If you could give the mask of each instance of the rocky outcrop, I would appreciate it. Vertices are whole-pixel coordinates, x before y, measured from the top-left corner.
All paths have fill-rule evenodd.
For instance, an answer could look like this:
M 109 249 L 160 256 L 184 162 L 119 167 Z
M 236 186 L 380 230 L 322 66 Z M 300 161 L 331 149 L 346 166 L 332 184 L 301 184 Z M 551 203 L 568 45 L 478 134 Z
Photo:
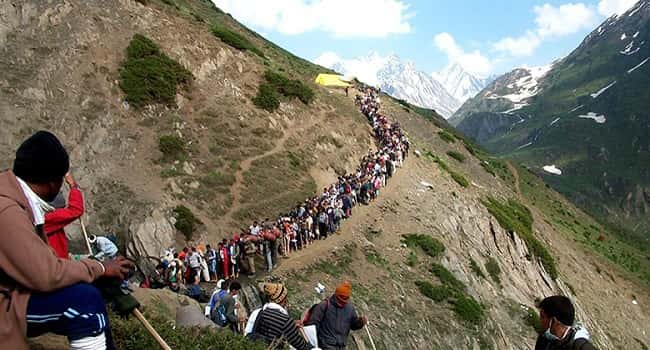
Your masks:
M 176 230 L 168 218 L 163 211 L 159 209 L 155 209 L 142 223 L 133 223 L 129 228 L 131 240 L 127 246 L 127 251 L 128 257 L 136 260 L 141 268 L 146 270 L 151 269 L 156 260 L 151 257 L 157 258 L 161 256 L 167 248 L 174 246 Z

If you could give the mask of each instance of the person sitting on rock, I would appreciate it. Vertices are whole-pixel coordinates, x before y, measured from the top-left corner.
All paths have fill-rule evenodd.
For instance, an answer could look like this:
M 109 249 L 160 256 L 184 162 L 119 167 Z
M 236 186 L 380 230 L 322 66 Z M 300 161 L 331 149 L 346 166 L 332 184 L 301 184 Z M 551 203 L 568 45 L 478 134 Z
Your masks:
M 110 333 L 109 322 L 104 302 L 99 291 L 91 283 L 101 277 L 123 279 L 134 265 L 122 257 L 102 262 L 88 259 L 70 260 L 57 257 L 47 243 L 43 230 L 45 214 L 53 209 L 47 202 L 51 202 L 59 193 L 65 175 L 69 169 L 68 153 L 57 138 L 49 132 L 39 131 L 23 142 L 17 150 L 12 170 L 0 174 L 0 278 L 0 349 L 28 350 L 26 337 L 35 337 L 49 332 L 67 336 L 71 349 L 114 349 Z
M 94 247 L 96 252 L 94 255 L 94 257 L 101 260 L 108 259 L 112 259 L 117 256 L 119 252 L 117 247 L 115 243 L 107 237 L 103 236 L 90 235 L 89 240 L 90 244 Z
M 539 335 L 535 346 L 535 350 L 596 350 L 590 341 L 590 336 L 587 330 L 580 326 L 574 325 L 575 317 L 575 310 L 570 299 L 564 296 L 557 295 L 546 298 L 539 303 L 541 327 L 546 331 Z

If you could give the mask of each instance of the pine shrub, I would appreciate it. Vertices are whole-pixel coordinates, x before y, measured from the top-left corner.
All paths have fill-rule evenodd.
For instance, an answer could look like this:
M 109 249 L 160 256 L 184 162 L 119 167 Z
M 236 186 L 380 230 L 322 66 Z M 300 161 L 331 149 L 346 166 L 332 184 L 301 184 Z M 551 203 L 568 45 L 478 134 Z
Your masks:
M 191 73 L 181 65 L 164 54 L 156 44 L 148 38 L 140 34 L 135 34 L 126 50 L 126 59 L 121 65 L 119 85 L 126 95 L 124 99 L 137 109 L 149 104 L 158 103 L 169 105 L 174 105 L 178 87 L 183 84 L 188 84 L 192 78 Z
M 174 216 L 176 220 L 175 224 L 175 228 L 185 235 L 186 240 L 190 241 L 197 226 L 201 224 L 201 223 L 194 215 L 189 208 L 182 205 L 178 205 L 174 210 Z

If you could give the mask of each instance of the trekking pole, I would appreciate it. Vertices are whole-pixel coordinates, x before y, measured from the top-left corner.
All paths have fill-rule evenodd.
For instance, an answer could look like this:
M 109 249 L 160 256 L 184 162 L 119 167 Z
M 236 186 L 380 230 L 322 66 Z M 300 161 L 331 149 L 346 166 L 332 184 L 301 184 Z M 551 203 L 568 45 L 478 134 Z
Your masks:
M 92 256 L 93 254 L 91 246 L 89 240 L 84 223 L 81 217 L 79 217 L 79 221 L 81 225 L 82 231 L 84 236 L 84 240 L 85 242 L 90 255 Z
M 367 323 L 364 327 L 369 337 L 369 339 L 374 350 L 377 350 L 374 342 L 370 332 L 369 333 L 369 329 Z
M 151 336 L 156 340 L 160 347 L 164 350 L 172 350 L 171 348 L 165 341 L 151 325 L 138 308 L 134 308 L 132 313 L 142 324 Z M 92 256 L 93 254 L 89 241 L 87 233 L 85 226 L 81 217 L 79 219 L 86 244 L 90 255 Z

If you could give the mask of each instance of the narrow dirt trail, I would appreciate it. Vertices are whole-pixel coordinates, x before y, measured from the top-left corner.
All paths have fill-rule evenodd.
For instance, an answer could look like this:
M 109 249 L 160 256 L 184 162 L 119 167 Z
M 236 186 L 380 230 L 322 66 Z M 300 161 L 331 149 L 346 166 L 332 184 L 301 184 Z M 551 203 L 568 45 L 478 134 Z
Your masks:
M 324 240 L 317 241 L 304 249 L 294 252 L 287 258 L 282 260 L 275 272 L 285 272 L 294 268 L 307 266 L 322 257 L 327 257 L 333 247 L 342 247 L 345 243 L 355 239 L 355 232 L 356 228 L 364 227 L 375 218 L 372 214 L 376 213 L 378 205 L 387 199 L 392 198 L 397 188 L 407 177 L 412 176 L 407 170 L 412 160 L 412 156 L 406 158 L 403 166 L 397 170 L 386 186 L 381 190 L 379 198 L 367 205 L 358 205 L 353 208 L 352 216 L 341 223 L 339 230 Z
M 287 140 L 301 130 L 308 129 L 314 126 L 318 121 L 318 117 L 314 117 L 308 124 L 301 124 L 300 127 L 294 127 L 294 123 L 292 122 L 285 131 L 282 137 L 277 140 L 274 147 L 268 151 L 246 159 L 241 162 L 239 169 L 235 174 L 235 182 L 231 187 L 230 192 L 233 198 L 233 202 L 228 211 L 223 217 L 224 222 L 234 222 L 233 215 L 241 209 L 242 188 L 244 185 L 244 173 L 249 170 L 255 161 L 280 152 L 285 150 L 285 144 Z
M 519 174 L 517 170 L 512 164 L 511 162 L 507 161 L 506 163 L 509 170 L 513 175 L 515 179 L 515 187 L 516 193 L 520 200 L 523 200 L 524 198 L 521 191 L 520 184 L 520 178 Z

